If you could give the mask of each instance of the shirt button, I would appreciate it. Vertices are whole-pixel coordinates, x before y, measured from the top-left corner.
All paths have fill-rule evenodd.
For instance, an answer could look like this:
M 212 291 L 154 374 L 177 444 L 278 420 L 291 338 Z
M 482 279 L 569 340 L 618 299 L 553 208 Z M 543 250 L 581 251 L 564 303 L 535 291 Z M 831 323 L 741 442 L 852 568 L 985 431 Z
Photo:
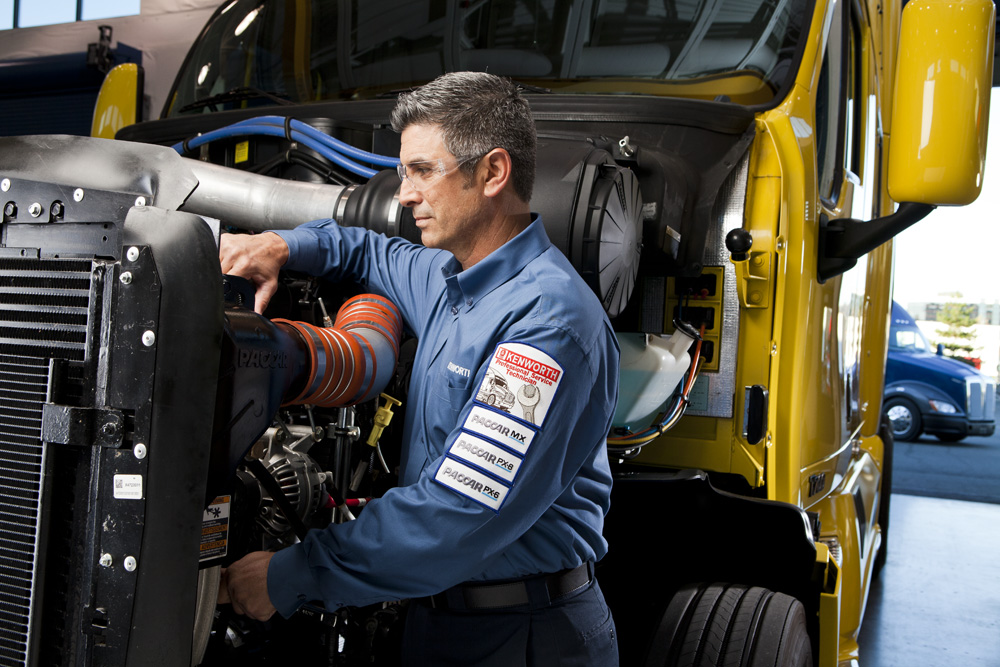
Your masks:
M 468 306 L 472 306 L 473 302 L 473 300 L 472 298 L 468 298 L 466 301 L 466 305 Z
M 458 308 L 453 306 L 451 310 L 451 311 L 453 315 L 457 315 L 458 313 Z

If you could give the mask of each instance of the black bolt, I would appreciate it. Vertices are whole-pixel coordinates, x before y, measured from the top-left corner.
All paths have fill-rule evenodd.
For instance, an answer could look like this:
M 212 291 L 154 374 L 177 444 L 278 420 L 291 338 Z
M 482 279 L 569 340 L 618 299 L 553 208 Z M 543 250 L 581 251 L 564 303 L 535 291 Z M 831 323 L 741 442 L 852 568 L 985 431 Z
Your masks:
M 102 425 L 100 431 L 102 438 L 109 440 L 117 438 L 119 431 L 119 427 L 118 423 L 111 421 L 113 422 L 107 422 Z

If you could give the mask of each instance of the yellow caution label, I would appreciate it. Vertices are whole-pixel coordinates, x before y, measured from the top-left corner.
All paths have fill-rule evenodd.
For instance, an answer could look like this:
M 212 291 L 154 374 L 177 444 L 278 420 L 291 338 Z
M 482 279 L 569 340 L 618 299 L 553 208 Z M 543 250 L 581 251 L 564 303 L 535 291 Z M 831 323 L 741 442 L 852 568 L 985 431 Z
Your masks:
M 234 160 L 236 164 L 246 162 L 249 158 L 249 141 L 245 140 L 237 144 L 235 148 L 235 156 Z

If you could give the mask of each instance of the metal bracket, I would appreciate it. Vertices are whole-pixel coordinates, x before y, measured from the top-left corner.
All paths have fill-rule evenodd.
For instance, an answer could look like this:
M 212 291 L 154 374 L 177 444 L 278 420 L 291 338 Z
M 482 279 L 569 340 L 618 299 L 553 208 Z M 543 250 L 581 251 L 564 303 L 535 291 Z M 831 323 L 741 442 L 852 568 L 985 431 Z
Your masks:
M 123 442 L 125 426 L 122 412 L 114 409 L 100 409 L 68 406 L 47 403 L 43 404 L 41 438 L 45 443 L 114 448 L 120 447 Z
M 748 258 L 742 261 L 731 259 L 735 267 L 737 276 L 737 290 L 741 304 L 746 309 L 764 309 L 769 308 L 771 288 L 770 283 L 771 253 L 767 251 L 752 251 L 748 253 Z

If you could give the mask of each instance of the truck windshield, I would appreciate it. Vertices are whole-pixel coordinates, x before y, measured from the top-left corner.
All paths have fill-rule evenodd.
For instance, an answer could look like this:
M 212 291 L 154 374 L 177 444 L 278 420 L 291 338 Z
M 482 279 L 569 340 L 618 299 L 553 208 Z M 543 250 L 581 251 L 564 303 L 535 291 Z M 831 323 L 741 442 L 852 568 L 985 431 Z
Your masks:
M 428 81 L 447 71 L 480 70 L 510 77 L 525 84 L 561 93 L 640 94 L 727 100 L 743 104 L 767 104 L 794 73 L 793 61 L 812 3 L 808 0 L 494 0 L 303 0 L 233 0 L 219 9 L 191 50 L 164 115 L 171 116 L 288 102 L 373 98 Z
M 926 338 L 921 330 L 914 326 L 907 327 L 903 326 L 890 326 L 890 348 L 903 351 L 912 352 L 930 352 L 930 346 Z

